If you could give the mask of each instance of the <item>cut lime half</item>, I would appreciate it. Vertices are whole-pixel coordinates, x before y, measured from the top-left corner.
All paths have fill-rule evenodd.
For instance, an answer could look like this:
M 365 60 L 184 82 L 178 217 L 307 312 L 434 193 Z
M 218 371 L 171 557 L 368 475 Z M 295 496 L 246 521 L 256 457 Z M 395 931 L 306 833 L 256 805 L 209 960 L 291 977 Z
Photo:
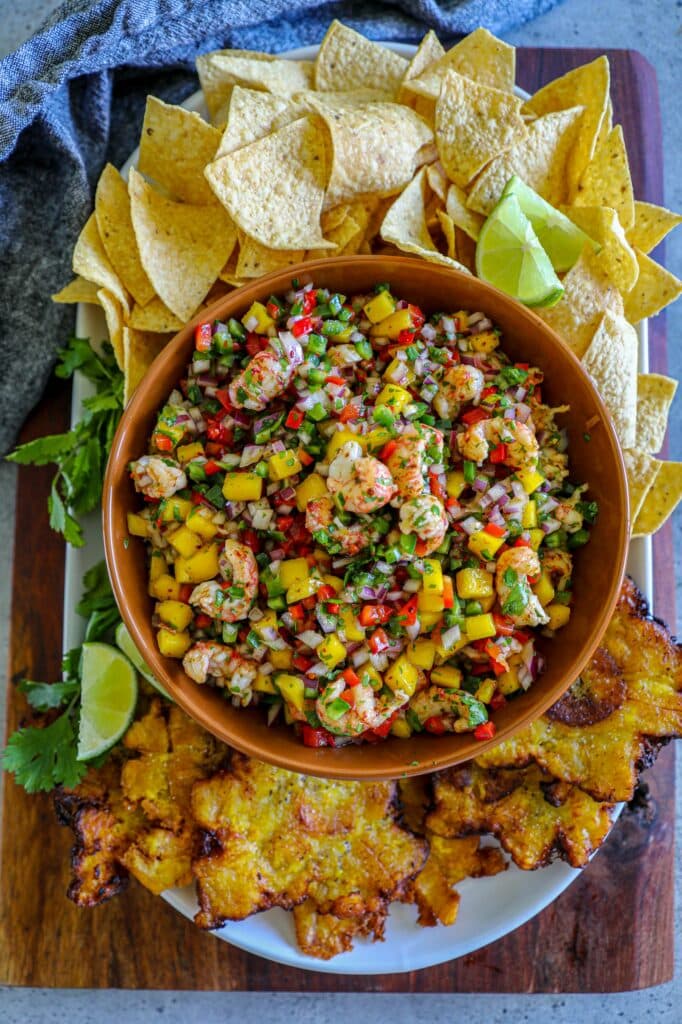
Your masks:
M 134 643 L 125 623 L 121 622 L 116 629 L 115 637 L 115 641 L 117 645 L 130 661 L 143 678 L 148 682 L 166 699 L 172 702 L 172 697 L 155 677 L 146 663 L 143 659 Z
M 552 306 L 563 296 L 563 287 L 529 220 L 523 212 L 516 196 L 512 194 L 502 198 L 482 226 L 476 248 L 476 270 L 479 277 L 528 306 Z
M 116 743 L 123 735 L 133 719 L 138 695 L 137 675 L 129 659 L 117 648 L 103 643 L 83 643 L 81 666 L 81 702 L 77 760 L 88 760 L 102 754 Z
M 547 254 L 555 270 L 559 272 L 568 271 L 577 261 L 586 243 L 590 244 L 597 252 L 600 246 L 561 212 L 551 205 L 515 174 L 503 189 L 502 198 L 512 194 L 516 196 L 522 211 L 530 221 L 540 243 Z

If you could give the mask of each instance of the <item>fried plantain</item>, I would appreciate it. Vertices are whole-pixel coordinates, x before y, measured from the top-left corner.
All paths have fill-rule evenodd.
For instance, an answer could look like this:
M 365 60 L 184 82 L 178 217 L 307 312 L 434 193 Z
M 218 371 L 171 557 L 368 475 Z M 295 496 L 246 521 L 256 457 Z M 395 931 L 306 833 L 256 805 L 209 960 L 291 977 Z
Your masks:
M 653 762 L 659 748 L 672 738 L 682 735 L 682 649 L 663 624 L 649 616 L 646 602 L 631 579 L 625 579 L 616 610 L 602 641 L 602 648 L 583 676 L 549 712 L 520 733 L 479 757 L 476 763 L 483 768 L 522 767 L 534 761 L 555 778 L 578 786 L 598 801 L 629 801 L 632 797 L 640 770 Z M 625 688 L 622 702 L 619 697 L 621 686 Z
M 341 953 L 352 950 L 355 939 L 362 937 L 372 937 L 374 941 L 383 939 L 386 916 L 385 911 L 366 914 L 360 917 L 350 918 L 339 917 L 332 913 L 322 913 L 313 899 L 308 899 L 292 908 L 297 942 L 302 952 L 318 959 L 328 960 Z

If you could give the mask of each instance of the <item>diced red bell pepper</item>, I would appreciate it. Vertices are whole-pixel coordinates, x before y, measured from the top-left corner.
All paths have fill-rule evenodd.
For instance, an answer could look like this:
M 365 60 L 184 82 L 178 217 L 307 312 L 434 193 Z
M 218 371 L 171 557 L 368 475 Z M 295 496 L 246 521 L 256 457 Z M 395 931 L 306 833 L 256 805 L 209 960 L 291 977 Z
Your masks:
M 446 730 L 445 725 L 441 717 L 437 716 L 430 716 L 424 723 L 424 728 L 429 732 L 436 735 L 440 735 L 444 734 Z
M 519 536 L 513 543 L 513 547 L 531 547 L 530 541 Z
M 397 341 L 399 346 L 408 346 L 414 343 L 415 337 L 415 331 L 411 329 L 400 330 Z
M 448 497 L 445 502 L 446 508 L 450 510 L 455 510 L 461 508 L 460 502 L 456 498 L 452 497 Z
M 531 634 L 525 631 L 521 630 L 515 630 L 514 636 L 522 645 L 526 644 L 531 638 Z
M 222 417 L 220 418 L 214 418 L 207 420 L 206 431 L 209 441 L 213 441 L 225 446 L 232 443 L 233 433 L 232 429 L 222 422 Z
M 493 395 L 497 395 L 499 393 L 497 387 L 492 386 L 484 388 L 481 392 L 480 397 L 481 401 L 482 400 Z
M 427 541 L 422 540 L 418 540 L 415 549 L 415 554 L 419 557 L 426 556 L 430 549 Z
M 368 604 L 363 606 L 360 612 L 359 617 L 360 624 L 364 627 L 366 627 L 387 623 L 393 614 L 392 607 L 385 605 L 374 605 Z
M 415 624 L 417 619 L 418 603 L 417 595 L 415 594 L 396 612 L 401 625 L 406 626 L 410 626 Z
M 317 748 L 334 745 L 334 739 L 324 728 L 316 728 L 304 723 L 301 727 L 301 736 L 303 744 L 308 747 Z
M 179 600 L 185 603 L 189 603 L 190 596 L 194 588 L 194 585 L 190 583 L 180 585 Z
M 535 385 L 532 395 L 532 399 L 539 404 L 542 404 L 542 390 L 539 385 Z
M 297 408 L 292 408 L 289 412 L 285 420 L 285 427 L 296 430 L 300 427 L 304 419 L 304 414 L 302 410 Z
M 325 383 L 340 386 L 344 385 L 346 382 L 344 378 L 340 376 L 336 375 L 330 375 L 325 378 Z
M 342 692 L 339 698 L 344 701 L 352 707 L 355 703 L 356 694 L 354 690 L 350 688 L 348 688 Z
M 341 604 L 337 603 L 327 602 L 327 611 L 331 614 L 338 614 L 340 611 L 340 605 Z
M 473 425 L 481 421 L 491 418 L 491 412 L 480 407 L 476 407 L 466 412 L 460 417 L 463 423 L 469 426 Z
M 506 461 L 508 456 L 507 447 L 506 443 L 500 443 L 490 452 L 489 457 L 491 463 L 496 464 L 502 463 Z
M 246 349 L 249 355 L 254 356 L 266 348 L 269 344 L 269 338 L 266 336 L 259 335 L 254 332 L 248 332 L 246 344 Z
M 454 606 L 454 590 L 452 580 L 450 577 L 444 576 L 443 579 L 443 593 L 442 593 L 444 609 L 452 609 Z
M 371 651 L 375 654 L 380 653 L 388 649 L 390 642 L 386 632 L 379 626 L 370 637 L 368 642 Z
M 500 675 L 509 670 L 508 664 L 499 646 L 489 639 L 486 642 L 485 651 L 488 655 L 495 675 Z
M 298 338 L 313 331 L 313 322 L 311 317 L 307 316 L 303 316 L 292 324 L 291 331 L 294 337 Z
M 493 612 L 493 619 L 496 630 L 496 635 L 503 636 L 512 636 L 514 633 L 514 624 L 511 619 L 496 612 Z
M 194 622 L 195 626 L 199 629 L 206 629 L 212 624 L 213 620 L 210 616 L 204 613 L 198 613 L 195 618 Z
M 276 522 L 277 530 L 285 533 L 290 530 L 294 523 L 294 518 L 290 515 L 281 515 L 276 518 Z
M 194 332 L 195 350 L 202 352 L 209 352 L 212 342 L 212 327 L 210 322 L 204 322 L 195 327 Z
M 317 304 L 317 290 L 312 289 L 304 293 L 302 301 L 303 307 L 303 313 L 306 315 L 310 314 Z
M 529 370 L 529 363 L 525 362 L 517 362 L 513 365 L 517 368 L 520 369 L 527 371 Z
M 438 474 L 429 471 L 429 481 L 431 493 L 443 503 L 447 498 L 447 492 L 440 480 Z
M 204 463 L 203 468 L 207 476 L 211 476 L 217 473 L 222 471 L 222 467 L 216 462 L 212 460 L 208 460 Z
M 314 663 L 312 660 L 300 654 L 297 654 L 293 657 L 292 662 L 293 666 L 300 671 L 307 672 L 311 668 Z
M 260 552 L 261 542 L 257 532 L 251 528 L 247 528 L 240 533 L 240 540 L 256 554 Z
M 305 618 L 305 610 L 302 604 L 303 603 L 291 604 L 288 609 L 289 613 L 294 620 L 300 621 Z
M 379 454 L 379 458 L 383 461 L 385 461 L 391 456 L 398 446 L 398 442 L 396 439 L 392 439 L 385 444 L 381 450 Z
M 323 586 L 318 588 L 317 593 L 318 600 L 326 602 L 335 597 L 336 592 L 332 586 L 328 584 L 324 584 Z
M 173 449 L 173 443 L 170 437 L 160 433 L 154 433 L 153 438 L 153 442 L 157 449 L 161 451 L 168 452 Z
M 360 678 L 354 670 L 353 668 L 349 667 L 343 671 L 342 676 L 348 687 L 353 687 L 359 685 L 360 681 Z
M 488 676 L 490 673 L 490 665 L 486 662 L 482 662 L 473 664 L 470 669 L 471 674 L 477 676 Z
M 205 451 L 207 455 L 213 458 L 221 459 L 224 454 L 224 446 L 214 441 L 208 441 L 205 445 Z
M 474 731 L 474 737 L 478 740 L 482 741 L 492 739 L 496 733 L 496 727 L 492 720 L 477 726 Z
M 373 738 L 380 739 L 384 739 L 389 733 L 393 723 L 398 713 L 397 709 L 396 711 L 392 713 L 386 721 L 371 731 Z
M 303 465 L 308 466 L 312 464 L 315 460 L 313 456 L 309 455 L 310 454 L 303 449 L 298 449 L 297 454 L 299 460 Z
M 502 693 L 496 692 L 493 696 L 490 701 L 490 706 L 492 710 L 497 710 L 506 704 L 506 698 Z
M 487 523 L 484 528 L 484 532 L 493 537 L 498 538 L 503 537 L 507 531 L 505 527 L 500 526 L 494 523 Z
M 420 330 L 425 321 L 425 315 L 419 307 L 413 304 L 408 304 L 408 308 L 410 312 L 413 326 L 415 331 Z
M 231 403 L 228 389 L 217 389 L 215 392 L 215 397 L 227 412 L 232 411 L 233 407 Z
M 268 301 L 266 304 L 266 310 L 268 314 L 272 319 L 277 320 L 281 313 L 282 313 L 282 309 L 276 303 L 272 301 Z
M 201 493 L 197 491 L 193 491 L 191 495 L 191 501 L 192 505 L 199 505 L 205 502 L 205 498 Z
M 359 418 L 360 412 L 356 405 L 348 404 L 342 410 L 338 418 L 339 418 L 340 422 L 344 423 L 353 421 Z
M 310 596 L 303 599 L 301 603 L 302 603 L 304 608 L 308 610 L 313 610 L 316 606 L 317 600 L 315 596 Z

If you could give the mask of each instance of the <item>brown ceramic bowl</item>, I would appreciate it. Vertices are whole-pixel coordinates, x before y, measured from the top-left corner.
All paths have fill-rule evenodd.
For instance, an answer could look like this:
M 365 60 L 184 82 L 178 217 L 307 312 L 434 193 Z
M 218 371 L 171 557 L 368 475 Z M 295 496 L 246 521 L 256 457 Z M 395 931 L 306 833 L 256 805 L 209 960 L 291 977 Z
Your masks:
M 578 359 L 532 311 L 473 277 L 415 259 L 401 257 L 353 256 L 315 261 L 264 277 L 227 295 L 185 327 L 157 358 L 125 411 L 114 441 L 104 485 L 104 532 L 107 562 L 119 609 L 145 661 L 183 709 L 217 737 L 249 755 L 298 772 L 327 777 L 354 779 L 392 778 L 444 768 L 470 759 L 521 729 L 553 704 L 578 676 L 594 652 L 613 612 L 623 576 L 629 535 L 626 479 L 620 449 L 605 407 Z M 479 742 L 470 734 L 434 736 L 424 732 L 405 740 L 392 737 L 378 744 L 316 749 L 306 748 L 285 723 L 268 728 L 262 708 L 235 709 L 212 687 L 197 685 L 185 675 L 180 661 L 164 658 L 158 651 L 151 622 L 153 603 L 147 592 L 147 569 L 143 541 L 128 536 L 125 514 L 140 507 L 126 466 L 146 452 L 157 411 L 182 375 L 193 350 L 193 326 L 201 320 L 242 315 L 252 301 L 287 291 L 296 276 L 347 294 L 368 291 L 378 282 L 389 281 L 397 295 L 414 302 L 426 311 L 466 309 L 484 311 L 503 332 L 503 347 L 512 359 L 538 365 L 544 370 L 543 396 L 550 405 L 571 404 L 561 421 L 568 431 L 572 479 L 589 482 L 589 497 L 598 501 L 600 513 L 588 546 L 577 553 L 573 578 L 575 598 L 570 623 L 552 639 L 538 642 L 548 666 L 534 686 L 493 714 L 498 733 L 492 741 Z

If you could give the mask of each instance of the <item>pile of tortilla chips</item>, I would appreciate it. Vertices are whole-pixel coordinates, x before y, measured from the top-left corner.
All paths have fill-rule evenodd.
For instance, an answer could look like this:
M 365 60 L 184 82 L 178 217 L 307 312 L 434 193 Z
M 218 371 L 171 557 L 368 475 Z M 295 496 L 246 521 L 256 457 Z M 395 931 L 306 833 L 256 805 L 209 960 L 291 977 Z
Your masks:
M 634 198 L 622 128 L 613 125 L 608 60 L 604 55 L 548 84 L 525 102 L 514 93 L 515 49 L 480 28 L 446 52 L 432 31 L 427 34 L 410 61 L 333 21 L 314 61 L 293 61 L 241 50 L 214 51 L 197 59 L 197 66 L 210 123 L 196 113 L 149 98 L 142 128 L 138 161 L 127 182 L 109 165 L 98 183 L 95 209 L 76 244 L 72 266 L 78 276 L 54 300 L 99 303 L 104 311 L 112 344 L 125 375 L 127 398 L 168 338 L 203 307 L 234 286 L 307 259 L 346 254 L 403 252 L 473 274 L 476 239 L 511 175 L 516 174 L 575 222 L 594 242 L 564 276 L 564 295 L 556 306 L 538 311 L 584 363 L 606 402 L 627 459 L 634 535 L 651 534 L 666 520 L 682 494 L 682 465 L 658 460 L 676 382 L 655 374 L 637 374 L 638 340 L 633 324 L 657 313 L 682 292 L 682 283 L 647 255 L 682 217 Z

